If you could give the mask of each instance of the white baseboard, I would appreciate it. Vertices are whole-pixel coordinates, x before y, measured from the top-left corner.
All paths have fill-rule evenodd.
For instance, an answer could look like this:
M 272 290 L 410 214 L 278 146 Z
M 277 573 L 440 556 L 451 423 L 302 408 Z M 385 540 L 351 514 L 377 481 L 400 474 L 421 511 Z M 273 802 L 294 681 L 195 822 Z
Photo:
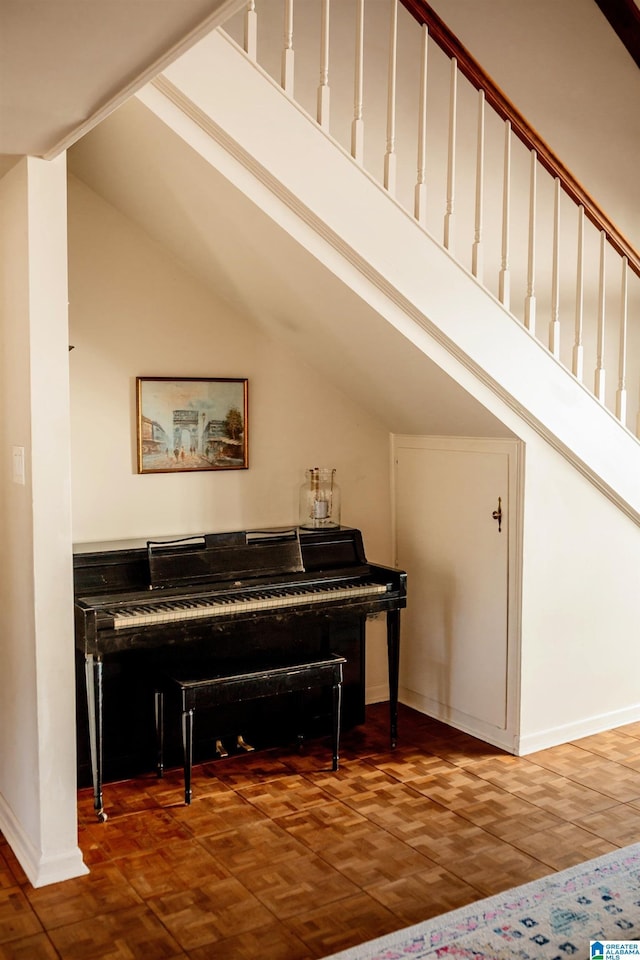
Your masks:
M 370 704 L 387 701 L 389 700 L 389 689 L 388 684 L 385 682 L 370 686 L 367 686 L 365 698 L 366 704 Z
M 83 861 L 80 849 L 76 846 L 69 850 L 58 853 L 54 856 L 46 856 L 35 849 L 1 794 L 0 795 L 0 829 L 15 855 L 33 887 L 39 887 L 88 874 L 89 870 Z
M 438 702 L 422 696 L 406 688 L 401 688 L 399 692 L 400 702 L 407 706 L 485 742 L 511 753 L 515 753 L 515 737 L 512 731 L 495 727 L 451 708 L 447 708 Z M 401 730 L 398 736 L 401 740 Z
M 445 715 L 435 702 L 422 697 L 402 687 L 399 691 L 399 702 L 423 714 L 445 723 L 452 727 L 500 748 L 510 753 L 514 753 L 514 737 L 507 731 L 493 728 L 486 724 L 476 723 L 470 718 L 455 711 L 450 711 Z M 383 683 L 366 688 L 366 703 L 370 704 L 389 701 L 388 684 Z M 402 740 L 402 730 L 400 723 L 399 740 Z
M 517 755 L 524 756 L 534 752 L 577 740 L 592 735 L 614 729 L 623 725 L 640 721 L 640 703 L 632 707 L 598 715 L 568 724 L 521 736 L 516 739 Z
M 429 701 L 405 689 L 400 689 L 400 700 L 403 704 L 419 712 L 432 717 L 481 740 L 498 747 L 517 756 L 523 756 L 552 747 L 557 746 L 628 724 L 640 721 L 640 704 L 620 710 L 601 714 L 568 724 L 525 735 L 511 734 L 505 730 L 497 730 L 454 711 L 448 712 L 446 716 L 434 701 Z M 367 691 L 367 702 L 378 702 L 373 696 L 374 690 Z M 378 698 L 382 700 L 389 699 L 386 693 Z

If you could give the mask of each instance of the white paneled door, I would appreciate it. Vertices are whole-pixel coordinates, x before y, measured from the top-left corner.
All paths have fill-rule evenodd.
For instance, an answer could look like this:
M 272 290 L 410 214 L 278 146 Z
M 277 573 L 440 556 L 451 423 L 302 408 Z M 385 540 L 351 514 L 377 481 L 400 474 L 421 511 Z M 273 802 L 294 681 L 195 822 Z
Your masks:
M 396 565 L 408 571 L 408 606 L 403 616 L 400 679 L 401 698 L 409 705 L 509 750 L 513 743 L 516 722 L 518 569 L 518 486 L 519 442 L 507 440 L 395 436 L 393 442 Z

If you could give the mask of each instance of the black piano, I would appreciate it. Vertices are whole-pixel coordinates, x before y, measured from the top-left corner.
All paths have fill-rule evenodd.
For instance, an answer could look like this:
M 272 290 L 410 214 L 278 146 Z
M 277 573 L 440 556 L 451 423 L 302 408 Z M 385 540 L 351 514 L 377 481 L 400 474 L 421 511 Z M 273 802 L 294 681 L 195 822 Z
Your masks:
M 246 660 L 248 666 L 257 658 L 337 653 L 347 657 L 343 690 L 343 728 L 364 722 L 365 621 L 369 617 L 386 613 L 390 699 L 390 740 L 396 745 L 400 611 L 406 604 L 406 573 L 367 562 L 360 530 L 344 527 L 307 530 L 297 527 L 210 534 L 180 538 L 75 547 L 74 554 L 75 632 L 78 668 L 78 752 L 88 760 L 96 810 L 102 820 L 102 779 L 119 779 L 151 768 L 154 754 L 151 744 L 152 683 L 156 671 L 191 660 L 201 663 L 208 658 Z M 277 711 L 273 705 L 262 706 L 267 712 L 252 718 L 244 711 L 236 716 L 225 706 L 225 723 L 238 733 L 242 743 L 246 732 L 268 746 L 277 735 Z M 214 755 L 210 743 L 202 742 L 203 759 Z M 118 766 L 117 754 L 128 753 L 129 765 Z M 323 712 L 315 705 L 315 719 Z

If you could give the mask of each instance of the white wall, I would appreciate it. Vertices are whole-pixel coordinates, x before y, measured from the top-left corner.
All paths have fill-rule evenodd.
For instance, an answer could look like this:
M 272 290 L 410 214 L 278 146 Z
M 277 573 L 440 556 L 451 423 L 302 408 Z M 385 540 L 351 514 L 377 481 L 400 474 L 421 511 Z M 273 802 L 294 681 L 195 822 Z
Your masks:
M 0 448 L 2 456 L 0 515 L 0 697 L 0 826 L 34 887 L 87 872 L 77 845 L 74 682 L 70 524 L 66 251 L 66 163 L 64 155 L 51 164 L 32 159 L 20 161 L 0 182 L 0 261 L 3 270 L 0 297 L 0 338 L 3 342 L 0 370 Z M 24 484 L 13 481 L 12 456 L 15 447 L 24 448 Z
M 298 522 L 298 493 L 308 466 L 333 465 L 342 495 L 342 523 L 362 528 L 369 560 L 390 563 L 390 528 L 388 431 L 340 391 L 318 376 L 312 367 L 264 335 L 256 325 L 238 315 L 184 271 L 177 261 L 79 181 L 72 178 L 69 185 L 70 333 L 72 464 L 73 504 L 73 537 L 75 542 L 249 528 Z M 137 375 L 247 377 L 249 381 L 249 469 L 181 474 L 136 474 L 135 379 Z M 380 623 L 371 623 L 369 630 L 368 687 L 378 696 L 387 682 Z
M 640 719 L 640 647 L 639 640 L 640 582 L 640 530 L 558 454 L 542 443 L 533 441 L 528 445 L 524 505 L 525 520 L 523 570 L 520 754 Z

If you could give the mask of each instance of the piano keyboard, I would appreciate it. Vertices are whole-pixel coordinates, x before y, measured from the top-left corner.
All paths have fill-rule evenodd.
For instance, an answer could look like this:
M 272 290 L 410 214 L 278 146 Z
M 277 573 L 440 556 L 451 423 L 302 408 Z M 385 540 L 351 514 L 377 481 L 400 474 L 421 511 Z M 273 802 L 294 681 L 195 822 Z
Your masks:
M 285 591 L 266 590 L 253 593 L 248 597 L 242 594 L 232 594 L 111 607 L 109 611 L 114 617 L 114 630 L 208 617 L 213 617 L 280 608 L 289 608 L 303 604 L 341 600 L 386 593 L 388 588 L 384 583 L 364 584 L 347 584 L 319 587 L 310 589 L 301 587 L 299 591 L 289 587 Z

